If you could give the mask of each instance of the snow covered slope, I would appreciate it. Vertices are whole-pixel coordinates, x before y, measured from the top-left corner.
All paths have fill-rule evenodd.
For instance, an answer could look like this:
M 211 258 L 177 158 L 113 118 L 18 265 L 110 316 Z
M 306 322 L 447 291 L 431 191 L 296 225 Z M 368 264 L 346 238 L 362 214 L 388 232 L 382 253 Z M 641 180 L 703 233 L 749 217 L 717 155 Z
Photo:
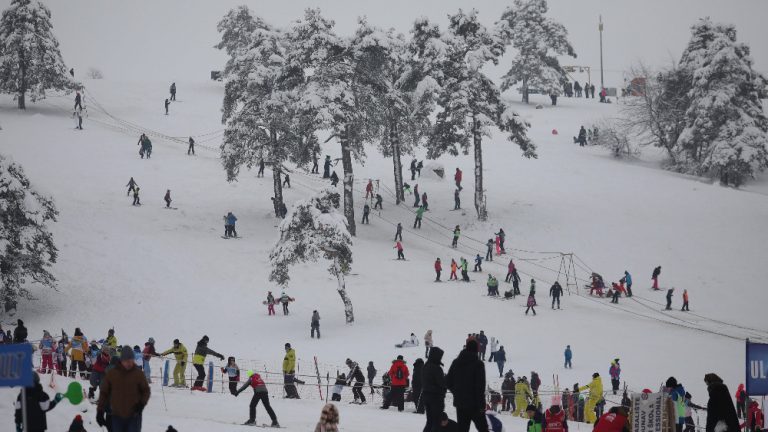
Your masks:
M 605 376 L 611 359 L 621 357 L 625 379 L 631 389 L 654 388 L 672 374 L 700 400 L 706 397 L 701 375 L 715 370 L 733 387 L 743 378 L 743 337 L 768 337 L 763 308 L 768 298 L 759 269 L 766 260 L 768 196 L 729 189 L 656 169 L 653 149 L 641 161 L 619 162 L 600 149 L 574 146 L 571 138 L 581 126 L 613 113 L 615 106 L 564 98 L 557 108 L 517 107 L 532 125 L 530 134 L 540 148 L 539 160 L 526 160 L 501 136 L 484 140 L 485 168 L 490 221 L 478 224 L 473 211 L 453 212 L 453 181 L 426 175 L 416 183 L 429 195 L 430 211 L 422 229 L 413 233 L 411 207 L 393 205 L 391 163 L 370 150 L 366 162 L 355 166 L 360 210 L 367 178 L 380 179 L 385 211 L 372 214 L 370 226 L 358 226 L 352 274 L 346 283 L 356 311 L 356 324 L 347 327 L 333 280 L 322 263 L 294 268 L 289 293 L 295 299 L 289 316 L 267 316 L 263 303 L 267 290 L 280 291 L 268 282 L 268 254 L 278 235 L 271 208 L 271 180 L 245 171 L 238 182 L 229 184 L 217 158 L 222 85 L 214 82 L 177 82 L 179 100 L 165 117 L 162 105 L 169 82 L 86 81 L 88 112 L 83 131 L 75 131 L 70 116 L 71 97 L 54 97 L 18 113 L 9 97 L 0 98 L 0 151 L 22 164 L 37 189 L 53 196 L 62 215 L 53 228 L 61 258 L 53 271 L 59 279 L 59 292 L 35 291 L 40 300 L 24 304 L 16 314 L 27 322 L 32 337 L 78 326 L 92 339 L 102 338 L 113 325 L 121 343 L 140 344 L 152 335 L 163 350 L 177 337 L 190 348 L 206 333 L 214 350 L 241 358 L 243 368 L 278 370 L 285 341 L 296 347 L 302 373 L 310 373 L 312 357 L 317 355 L 323 370 L 333 374 L 348 357 L 362 363 L 373 360 L 381 373 L 398 353 L 410 363 L 424 353 L 421 349 L 397 350 L 393 346 L 414 331 L 420 339 L 428 328 L 434 331 L 435 344 L 446 350 L 446 365 L 457 354 L 467 333 L 483 330 L 506 346 L 508 366 L 521 376 L 537 370 L 548 387 L 555 373 L 563 386 L 586 382 L 596 370 Z M 503 280 L 507 260 L 484 264 L 484 274 L 472 274 L 473 283 L 434 283 L 433 263 L 438 255 L 446 268 L 451 258 L 472 257 L 499 226 L 507 232 L 507 247 L 522 272 L 524 293 L 532 276 L 538 281 L 538 316 L 524 316 L 523 299 L 500 301 L 484 297 L 487 271 Z M 587 266 L 615 282 L 627 269 L 634 275 L 637 302 L 623 299 L 618 306 L 574 292 L 564 298 L 562 311 L 550 311 L 546 295 L 560 264 L 560 256 L 539 251 L 573 252 L 579 257 L 578 277 L 587 278 Z M 226 430 L 225 424 L 244 420 L 246 401 L 218 396 L 167 392 L 167 415 L 157 386 L 148 413 L 147 426 L 176 422 L 192 431 L 195 418 L 213 419 L 207 430 Z M 415 430 L 423 418 L 344 405 L 341 412 L 343 430 L 390 430 L 391 425 Z M 320 401 L 277 401 L 276 410 L 285 426 L 307 429 L 319 414 Z M 692 313 L 662 312 L 664 292 L 650 292 L 650 271 L 662 264 L 661 285 L 676 288 L 675 309 L 679 309 L 682 289 L 689 289 Z M 296 169 L 285 198 L 289 204 L 320 189 L 325 182 Z M 237 215 L 240 240 L 222 240 L 222 216 L 230 210 Z M 392 239 L 396 222 L 403 222 L 406 262 L 396 262 Z M 141 131 L 149 131 L 154 145 L 152 160 L 139 159 L 136 142 Z M 131 176 L 141 185 L 142 207 L 132 207 L 124 186 Z M 438 160 L 450 174 L 458 165 L 470 179 L 471 158 L 445 158 Z M 313 308 L 321 311 L 323 339 L 309 339 L 309 322 Z M 567 343 L 574 349 L 574 370 L 562 370 L 562 351 Z M 450 249 L 450 228 L 460 223 L 463 236 L 457 251 Z M 0 390 L 0 417 L 8 412 L 15 392 Z M 198 140 L 197 157 L 187 156 L 185 141 L 190 134 Z M 177 211 L 163 209 L 165 190 L 170 189 Z M 488 364 L 489 384 L 498 388 L 495 365 Z M 323 152 L 338 158 L 338 144 L 325 143 Z M 307 386 L 301 393 L 310 398 L 317 390 Z M 54 417 L 56 428 L 70 421 Z M 465 187 L 464 206 L 471 200 Z M 279 397 L 279 385 L 270 390 Z

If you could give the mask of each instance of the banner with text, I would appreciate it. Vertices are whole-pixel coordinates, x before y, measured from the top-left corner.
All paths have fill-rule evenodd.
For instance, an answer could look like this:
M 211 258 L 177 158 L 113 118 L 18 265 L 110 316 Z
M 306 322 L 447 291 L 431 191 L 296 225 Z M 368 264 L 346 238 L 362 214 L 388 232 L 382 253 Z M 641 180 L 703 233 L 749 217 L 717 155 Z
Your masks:
M 751 396 L 763 396 L 768 395 L 768 344 L 746 342 L 746 393 Z
M 665 394 L 660 393 L 638 393 L 632 395 L 632 432 L 662 432 L 662 425 L 664 401 Z

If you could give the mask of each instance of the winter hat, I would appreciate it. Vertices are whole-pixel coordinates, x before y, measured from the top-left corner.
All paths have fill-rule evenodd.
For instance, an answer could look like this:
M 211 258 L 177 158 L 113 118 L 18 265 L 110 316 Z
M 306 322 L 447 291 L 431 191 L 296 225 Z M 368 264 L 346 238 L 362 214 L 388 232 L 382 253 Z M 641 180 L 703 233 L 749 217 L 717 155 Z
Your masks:
M 51 337 L 50 333 L 46 330 L 44 330 L 44 337 L 46 338 Z
M 600 376 L 599 373 L 595 372 L 592 377 L 595 378 L 599 377 Z
M 675 377 L 669 377 L 666 381 L 665 386 L 671 388 L 673 388 L 677 387 L 678 383 Z
M 534 405 L 533 404 L 529 404 L 526 409 L 526 412 L 531 411 L 537 411 L 537 407 Z
M 291 344 L 290 343 L 286 343 L 285 346 L 285 348 L 291 348 Z
M 135 360 L 135 357 L 133 351 L 130 346 L 126 345 L 121 350 L 120 357 L 120 361 L 133 360 Z
M 83 336 L 82 332 L 79 327 L 75 329 L 74 335 L 77 336 Z
M 180 343 L 179 339 L 174 339 L 173 344 L 180 344 Z
M 402 355 L 398 355 L 397 358 L 397 360 L 401 361 L 405 360 L 404 359 Z
M 476 341 L 474 340 L 470 340 L 466 342 L 466 347 L 465 349 L 472 352 L 476 352 L 478 350 L 478 346 Z
M 114 335 L 114 329 L 109 329 L 108 331 L 108 335 Z
M 151 337 L 148 339 L 148 343 L 154 345 L 155 343 L 155 341 L 153 337 Z
M 23 326 L 24 324 L 22 320 L 20 319 L 17 320 L 17 325 L 19 326 Z

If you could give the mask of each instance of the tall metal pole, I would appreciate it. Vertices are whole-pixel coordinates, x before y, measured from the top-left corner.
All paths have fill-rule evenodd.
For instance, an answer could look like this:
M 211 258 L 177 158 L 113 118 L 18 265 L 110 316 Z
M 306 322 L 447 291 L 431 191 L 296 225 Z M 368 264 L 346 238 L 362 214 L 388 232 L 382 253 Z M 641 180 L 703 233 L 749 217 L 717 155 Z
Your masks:
M 599 19 L 599 23 L 600 45 L 600 64 L 601 86 L 601 92 L 604 87 L 603 64 L 603 41 L 602 37 L 603 33 L 603 28 L 602 17 L 600 14 Z

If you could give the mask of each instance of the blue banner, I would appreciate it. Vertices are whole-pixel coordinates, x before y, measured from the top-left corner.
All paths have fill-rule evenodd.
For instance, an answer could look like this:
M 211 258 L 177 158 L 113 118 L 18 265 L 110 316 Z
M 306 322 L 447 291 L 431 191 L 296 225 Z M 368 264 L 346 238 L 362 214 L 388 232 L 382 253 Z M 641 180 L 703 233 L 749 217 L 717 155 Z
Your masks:
M 33 386 L 33 369 L 32 358 L 33 352 L 31 344 L 14 344 L 12 345 L 0 345 L 0 387 L 14 387 L 18 386 L 29 387 Z
M 754 343 L 747 341 L 746 346 L 746 391 L 747 395 L 752 396 L 768 395 L 768 344 Z

